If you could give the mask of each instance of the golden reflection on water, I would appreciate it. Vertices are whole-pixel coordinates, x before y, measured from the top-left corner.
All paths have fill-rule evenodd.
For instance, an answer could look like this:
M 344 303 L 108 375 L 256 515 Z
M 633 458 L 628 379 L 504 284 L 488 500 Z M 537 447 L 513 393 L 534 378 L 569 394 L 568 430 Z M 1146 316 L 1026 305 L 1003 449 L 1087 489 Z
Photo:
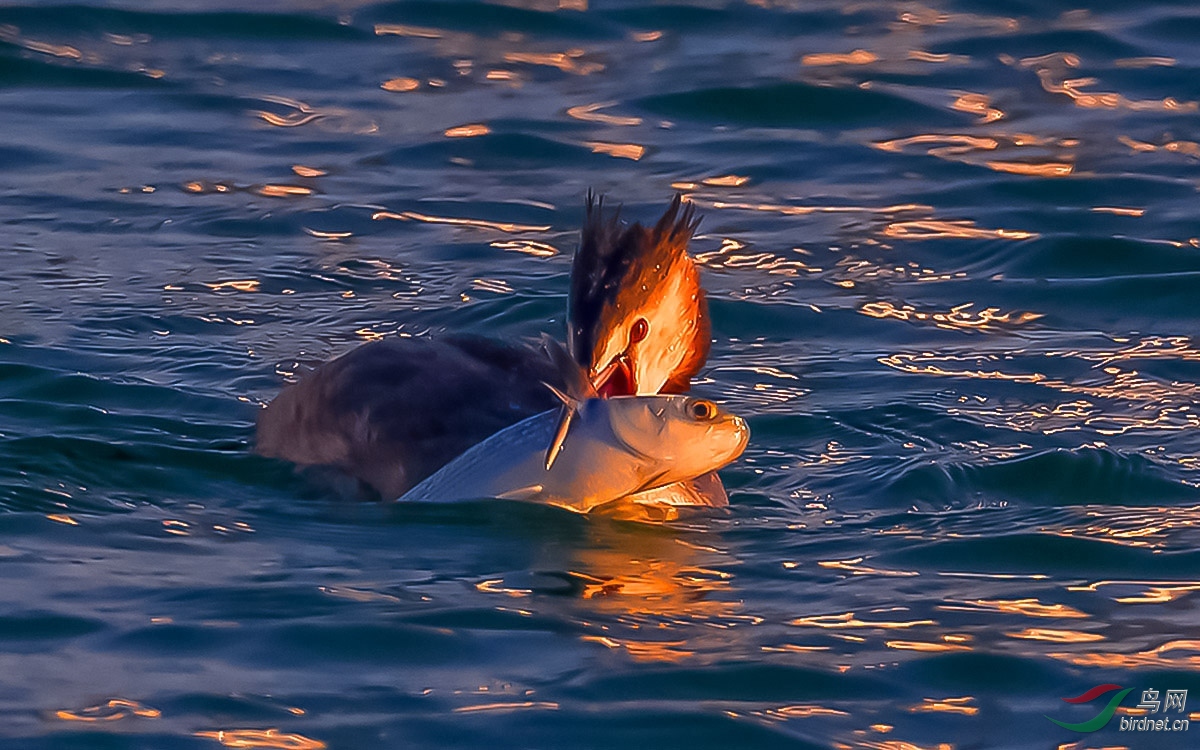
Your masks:
M 506 52 L 503 56 L 504 62 L 547 66 L 556 68 L 564 72 L 584 76 L 600 72 L 605 69 L 605 65 L 599 62 L 584 60 L 585 50 L 577 48 L 573 48 L 560 53 L 518 52 Z
M 598 643 L 614 650 L 623 650 L 634 662 L 676 663 L 681 662 L 695 655 L 695 651 L 685 648 L 687 640 L 670 641 L 656 640 L 650 641 L 604 636 L 585 635 L 580 638 L 585 642 Z
M 502 295 L 506 294 L 510 294 L 514 291 L 511 285 L 501 279 L 473 279 L 471 283 L 471 288 L 480 291 L 484 291 Z
M 748 183 L 750 178 L 743 176 L 730 174 L 721 176 L 707 177 L 702 179 L 701 184 L 712 187 L 739 187 Z
M 1144 57 L 1122 58 L 1115 60 L 1115 66 L 1119 68 L 1124 68 L 1143 69 L 1153 67 L 1170 67 L 1175 66 L 1177 62 L 1175 58 L 1162 56 L 1142 56 Z
M 900 153 L 910 146 L 930 146 L 926 153 L 937 156 L 957 156 L 978 150 L 989 151 L 998 149 L 999 143 L 995 138 L 956 134 L 922 134 L 920 135 L 875 142 L 871 143 L 875 148 L 886 151 Z
M 401 93 L 413 91 L 419 88 L 420 84 L 420 80 L 410 77 L 397 77 L 385 81 L 380 84 L 381 88 L 388 91 Z
M 78 49 L 69 45 L 61 45 L 27 39 L 21 41 L 21 44 L 28 50 L 57 57 L 79 60 L 83 60 L 83 53 Z
M 772 721 L 786 721 L 798 718 L 808 718 L 822 716 L 850 716 L 847 712 L 818 705 L 810 704 L 795 704 L 766 709 L 749 711 L 749 715 Z
M 966 651 L 972 650 L 971 646 L 958 642 L 937 642 L 902 640 L 889 640 L 885 642 L 887 648 L 898 650 L 931 653 Z
M 322 750 L 327 747 L 325 743 L 296 733 L 283 733 L 278 729 L 273 728 L 265 730 L 249 729 L 202 731 L 193 733 L 196 737 L 215 740 L 224 746 L 234 748 L 275 748 L 279 750 Z
M 492 69 L 487 72 L 484 80 L 491 81 L 507 82 L 512 88 L 519 88 L 522 84 L 521 77 L 516 73 L 512 71 L 501 69 Z
M 945 312 L 934 312 L 920 311 L 907 304 L 897 307 L 892 303 L 885 301 L 863 303 L 859 310 L 862 314 L 877 318 L 891 318 L 904 321 L 929 322 L 939 328 L 950 330 L 976 330 L 989 331 L 1012 326 L 1018 326 L 1043 318 L 1042 314 L 1027 312 L 1013 312 L 1001 313 L 999 308 L 991 307 L 976 311 L 971 310 L 975 303 L 964 303 L 956 306 Z
M 282 114 L 265 110 L 251 110 L 251 114 L 271 126 L 285 128 L 294 128 L 319 123 L 323 129 L 339 133 L 376 134 L 379 129 L 377 123 L 349 109 L 332 107 L 318 109 L 305 102 L 287 97 L 274 95 L 263 95 L 258 98 L 265 102 L 283 107 L 293 111 Z
M 1138 587 L 1142 589 L 1140 593 L 1132 596 L 1114 596 L 1113 601 L 1123 604 L 1157 604 L 1170 602 L 1183 597 L 1195 591 L 1200 591 L 1200 582 L 1189 581 L 1102 580 L 1080 586 L 1069 586 L 1068 591 L 1097 592 L 1103 587 Z
M 542 232 L 549 231 L 551 227 L 547 225 L 525 225 L 503 222 L 495 222 L 478 219 L 434 216 L 411 211 L 394 212 L 388 211 L 378 211 L 372 214 L 372 220 L 385 220 L 416 221 L 437 224 L 445 224 L 495 230 L 508 233 Z
M 1118 141 L 1125 145 L 1135 152 L 1153 152 L 1161 149 L 1166 152 L 1183 154 L 1191 157 L 1200 158 L 1200 143 L 1184 140 L 1172 140 L 1160 145 L 1136 140 L 1128 136 L 1123 135 L 1118 137 Z
M 978 714 L 980 708 L 970 705 L 976 698 L 969 696 L 951 697 L 940 699 L 925 698 L 921 703 L 909 707 L 909 712 L 916 713 L 936 712 L 941 713 L 953 713 L 971 716 Z
M 898 740 L 862 740 L 852 745 L 841 743 L 834 743 L 834 747 L 840 750 L 954 750 L 954 745 L 947 743 L 940 743 L 936 745 L 919 745 L 910 742 Z
M 449 128 L 444 131 L 443 135 L 448 138 L 461 138 L 482 136 L 491 133 L 490 127 L 482 123 L 473 123 Z
M 1168 533 L 1178 529 L 1190 529 L 1200 526 L 1200 507 L 1140 507 L 1130 508 L 1117 506 L 1113 507 L 1087 507 L 1081 512 L 1086 523 L 1081 526 L 1063 525 L 1053 532 L 1064 537 L 1083 536 L 1125 546 L 1161 549 L 1169 537 Z M 1167 592 L 1157 592 L 1155 596 L 1165 596 Z
M 693 256 L 697 263 L 708 268 L 719 269 L 752 269 L 774 275 L 791 276 L 820 273 L 823 269 L 812 266 L 802 260 L 786 257 L 767 251 L 748 252 L 746 245 L 732 238 L 726 238 L 721 241 L 720 249 L 698 253 Z M 797 248 L 791 251 L 797 255 L 803 255 L 803 251 Z
M 433 39 L 439 39 L 443 37 L 445 33 L 440 30 L 433 28 L 399 24 L 390 24 L 382 23 L 374 25 L 374 33 L 379 36 L 393 35 L 418 38 Z
M 206 181 L 194 180 L 183 184 L 183 189 L 187 192 L 200 194 L 217 193 L 226 193 L 232 190 L 231 186 L 221 183 L 211 183 Z
M 801 627 L 811 627 L 825 629 L 864 628 L 890 630 L 895 629 L 904 629 L 921 626 L 930 626 L 938 624 L 933 620 L 926 619 L 905 621 L 899 620 L 865 620 L 857 618 L 853 611 L 840 614 L 810 616 L 796 618 L 786 623 L 792 626 Z
M 804 55 L 801 60 L 801 64 L 807 66 L 854 65 L 864 65 L 876 62 L 880 59 L 875 53 L 861 49 L 857 49 L 849 53 L 816 53 Z
M 313 189 L 305 186 L 284 184 L 265 184 L 251 189 L 252 192 L 265 197 L 287 197 L 308 196 L 316 193 Z
M 317 586 L 318 590 L 324 594 L 335 597 L 357 602 L 380 602 L 396 603 L 402 600 L 392 595 L 365 589 L 360 589 L 342 586 Z M 422 597 L 423 600 L 428 600 L 428 597 Z
M 1023 630 L 1006 632 L 1005 635 L 1012 638 L 1027 640 L 1043 641 L 1055 643 L 1079 643 L 1101 641 L 1106 639 L 1101 634 L 1070 630 L 1042 628 L 1027 628 Z
M 630 37 L 634 42 L 645 43 L 657 41 L 663 38 L 663 32 L 659 30 L 651 30 L 653 31 L 639 32 L 631 32 Z
M 1149 429 L 1175 431 L 1200 427 L 1200 414 L 1192 412 L 1192 406 L 1200 397 L 1200 384 L 1172 380 L 1167 382 L 1110 364 L 1139 357 L 1172 358 L 1164 353 L 1176 346 L 1159 347 L 1148 343 L 1139 354 L 1127 353 L 1124 349 L 1056 352 L 1045 352 L 1041 356 L 1058 359 L 1076 358 L 1105 365 L 1087 368 L 1086 381 L 1069 381 L 1030 371 L 1006 371 L 1012 355 L 981 354 L 966 356 L 928 352 L 895 354 L 878 359 L 881 364 L 906 373 L 1005 381 L 1038 385 L 1066 395 L 1123 401 L 1141 407 L 1131 412 L 1119 413 L 1106 412 L 1088 401 L 1073 400 L 1076 412 L 1086 416 L 1082 419 L 1069 420 L 1059 428 L 1053 422 L 1045 424 L 1047 417 L 1055 416 L 1055 411 L 1038 408 L 1014 411 L 1011 407 L 984 409 L 962 407 L 957 410 L 978 417 L 993 417 L 1009 427 L 1050 431 L 1085 427 L 1103 435 L 1118 435 L 1133 430 Z M 1189 344 L 1181 349 L 1191 358 L 1192 349 Z
M 805 653 L 829 651 L 831 647 L 827 646 L 799 645 L 787 643 L 777 646 L 761 646 L 759 650 L 769 653 Z
M 1074 106 L 1086 109 L 1123 109 L 1137 111 L 1152 111 L 1192 113 L 1200 109 L 1200 104 L 1194 101 L 1180 101 L 1172 97 L 1148 100 L 1130 99 L 1117 92 L 1085 91 L 1084 88 L 1096 85 L 1099 81 L 1094 77 L 1069 77 L 1071 71 L 1081 66 L 1081 58 L 1074 53 L 1054 52 L 1042 55 L 1015 60 L 1008 56 L 1002 56 L 1002 60 L 1008 64 L 1034 70 L 1041 86 L 1046 92 L 1065 96 L 1070 99 Z M 1171 58 L 1144 57 L 1126 59 L 1123 66 L 1118 62 L 1119 67 L 1147 67 L 1157 64 L 1174 64 Z
M 882 233 L 889 238 L 917 240 L 950 238 L 969 239 L 1000 239 L 1021 240 L 1039 237 L 1038 233 L 1020 230 L 998 229 L 988 229 L 977 227 L 972 220 L 918 220 L 889 223 Z
M 971 611 L 994 612 L 1044 618 L 1089 618 L 1088 614 L 1064 604 L 1043 604 L 1040 600 L 1033 598 L 1024 599 L 987 599 L 965 600 L 936 606 L 938 610 L 955 611 Z
M 676 663 L 723 651 L 731 641 L 733 629 L 762 622 L 760 618 L 741 613 L 742 602 L 734 597 L 732 575 L 719 569 L 733 562 L 724 551 L 617 521 L 600 520 L 592 526 L 590 543 L 571 550 L 566 574 L 578 585 L 578 615 L 585 631 L 580 640 L 622 653 L 634 662 Z M 478 592 L 503 596 L 506 602 L 520 599 L 527 615 L 538 600 L 528 584 L 511 584 L 501 577 L 476 582 Z
M 1090 77 L 1056 80 L 1055 74 L 1046 68 L 1037 71 L 1039 80 L 1044 90 L 1050 93 L 1065 95 L 1070 98 L 1075 106 L 1087 109 L 1125 109 L 1139 111 L 1196 112 L 1200 107 L 1196 101 L 1179 101 L 1172 97 L 1166 97 L 1160 100 L 1131 100 L 1118 93 L 1112 92 L 1088 92 L 1081 90 L 1082 87 L 1095 85 L 1099 80 Z
M 1006 114 L 1000 109 L 993 106 L 991 98 L 985 94 L 970 92 L 960 93 L 950 107 L 954 110 L 979 115 L 982 123 L 989 123 L 1003 118 Z
M 1176 359 L 1200 362 L 1200 349 L 1193 346 L 1190 338 L 1185 336 L 1150 336 L 1139 340 L 1131 345 L 1122 347 L 1112 351 L 1099 350 L 1075 352 L 1073 355 L 1085 360 L 1098 362 L 1104 366 L 1117 362 L 1144 359 L 1161 360 L 1172 360 Z
M 824 205 L 792 205 L 769 203 L 757 203 L 731 202 L 716 200 L 707 201 L 699 197 L 687 196 L 688 200 L 702 206 L 720 210 L 741 210 L 776 213 L 788 216 L 807 215 L 821 213 L 847 213 L 892 214 L 907 212 L 932 212 L 932 206 L 920 204 L 898 204 L 886 206 Z
M 584 105 L 578 105 L 567 109 L 566 114 L 570 117 L 577 120 L 615 126 L 636 126 L 642 124 L 642 119 L 634 116 L 619 116 L 606 113 L 599 111 L 614 106 L 620 103 L 615 101 L 602 102 Z
M 1078 140 L 1046 138 L 1024 133 L 1010 134 L 992 133 L 986 136 L 963 134 L 941 134 L 931 133 L 873 142 L 871 146 L 884 151 L 902 153 L 915 149 L 944 160 L 984 167 L 994 171 L 1028 176 L 1049 177 L 1068 176 L 1074 172 L 1073 150 L 1078 144 Z M 954 102 L 953 108 L 978 114 L 986 121 L 1001 119 L 1003 112 L 989 106 L 987 98 L 982 95 L 964 95 Z M 995 158 L 1012 153 L 1014 158 Z
M 1143 595 L 1127 597 L 1119 597 L 1114 601 L 1125 604 L 1162 603 L 1173 601 L 1200 589 L 1200 584 L 1180 586 L 1152 586 Z
M 947 53 L 931 53 L 927 51 L 914 49 L 907 52 L 906 59 L 913 61 L 940 64 L 953 64 L 964 65 L 970 62 L 970 56 Z
M 1001 33 L 1013 33 L 1021 27 L 1019 21 L 1013 17 L 984 15 L 979 13 L 947 13 L 917 4 L 911 5 L 906 4 L 898 15 L 898 24 L 892 24 L 892 30 L 899 30 L 902 25 L 920 28 L 944 25 L 950 25 L 967 29 L 977 29 Z
M 1096 667 L 1130 669 L 1143 668 L 1200 670 L 1200 640 L 1179 639 L 1166 642 L 1156 647 L 1132 653 L 1108 652 L 1051 652 L 1048 656 L 1080 667 Z M 1183 652 L 1182 655 L 1172 655 L 1175 651 Z
M 896 570 L 876 568 L 871 566 L 863 565 L 864 557 L 858 557 L 846 560 L 818 561 L 817 565 L 823 568 L 839 570 L 848 572 L 855 576 L 870 575 L 901 577 L 907 577 L 918 576 L 920 572 L 914 571 Z
M 301 227 L 303 231 L 313 237 L 324 240 L 341 240 L 349 238 L 353 236 L 353 232 L 347 231 L 339 231 L 341 232 L 316 230 L 308 227 Z
M 1048 162 L 1036 163 L 1001 161 L 987 161 L 984 165 L 996 171 L 1029 176 L 1050 177 L 1068 176 L 1073 172 L 1074 166 L 1069 162 Z
M 256 110 L 252 113 L 269 124 L 278 127 L 298 127 L 319 119 L 323 115 L 306 104 L 300 101 L 278 97 L 265 97 L 268 101 L 294 108 L 296 112 L 289 115 L 279 115 L 270 111 Z
M 1115 215 L 1134 217 L 1141 217 L 1145 215 L 1145 210 L 1141 209 L 1122 207 L 1117 207 L 1097 206 L 1091 208 L 1091 211 L 1098 213 L 1107 213 Z
M 589 6 L 588 0 L 494 0 L 496 4 L 516 8 L 546 13 L 564 10 L 579 12 L 586 12 Z
M 535 242 L 531 241 L 492 241 L 490 246 L 503 250 L 517 252 L 540 258 L 546 258 L 555 256 L 560 254 L 559 250 L 555 247 L 546 243 Z
M 76 710 L 59 710 L 54 713 L 54 717 L 62 721 L 83 722 L 88 723 L 116 721 L 135 717 L 156 719 L 161 717 L 161 711 L 130 700 L 117 698 L 109 700 L 105 703 Z
M 617 158 L 622 158 L 636 161 L 641 159 L 645 153 L 645 147 L 637 144 L 629 143 L 617 143 L 598 141 L 590 141 L 584 143 L 595 153 L 603 154 Z
M 523 701 L 521 702 L 498 702 L 455 707 L 451 712 L 458 713 L 501 712 L 525 710 L 556 710 L 560 707 L 557 702 L 545 701 Z

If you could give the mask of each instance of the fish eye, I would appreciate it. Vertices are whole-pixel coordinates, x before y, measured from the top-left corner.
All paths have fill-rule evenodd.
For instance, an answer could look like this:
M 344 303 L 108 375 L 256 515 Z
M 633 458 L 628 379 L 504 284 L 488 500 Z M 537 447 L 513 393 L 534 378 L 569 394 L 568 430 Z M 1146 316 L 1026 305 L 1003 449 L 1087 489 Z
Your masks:
M 636 343 L 645 339 L 649 331 L 649 326 L 648 321 L 644 318 L 639 318 L 634 321 L 630 334 L 630 343 Z
M 693 416 L 699 420 L 708 421 L 714 419 L 717 415 L 717 407 L 713 402 L 705 400 L 694 400 L 690 407 Z

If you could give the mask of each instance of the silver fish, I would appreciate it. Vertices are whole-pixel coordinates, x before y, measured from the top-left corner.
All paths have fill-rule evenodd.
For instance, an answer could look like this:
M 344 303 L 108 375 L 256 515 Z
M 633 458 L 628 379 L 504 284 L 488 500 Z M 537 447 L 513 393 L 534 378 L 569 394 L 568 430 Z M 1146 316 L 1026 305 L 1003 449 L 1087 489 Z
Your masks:
M 632 494 L 699 477 L 736 460 L 748 443 L 749 429 L 744 419 L 721 410 L 710 401 L 681 395 L 664 396 L 630 396 L 588 399 L 577 404 L 571 427 L 551 468 L 546 468 L 545 449 L 560 422 L 558 410 L 540 413 L 497 433 L 462 454 L 402 496 L 399 501 L 444 502 L 488 498 L 513 499 L 549 504 L 584 512 Z

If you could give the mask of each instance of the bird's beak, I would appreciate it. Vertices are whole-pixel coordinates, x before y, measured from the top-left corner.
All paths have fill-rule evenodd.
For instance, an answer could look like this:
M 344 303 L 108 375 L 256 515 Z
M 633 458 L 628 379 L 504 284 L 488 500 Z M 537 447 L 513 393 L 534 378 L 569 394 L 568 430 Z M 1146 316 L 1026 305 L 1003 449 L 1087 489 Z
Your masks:
M 632 358 L 632 345 L 615 357 L 592 378 L 592 382 L 598 394 L 603 398 L 637 394 L 637 387 Z

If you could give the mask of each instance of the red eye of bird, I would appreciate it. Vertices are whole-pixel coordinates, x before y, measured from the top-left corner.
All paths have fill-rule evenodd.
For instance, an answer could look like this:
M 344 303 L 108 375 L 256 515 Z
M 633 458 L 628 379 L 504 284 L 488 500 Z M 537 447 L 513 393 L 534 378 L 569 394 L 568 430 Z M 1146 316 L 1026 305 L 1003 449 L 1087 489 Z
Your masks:
M 631 329 L 630 338 L 630 343 L 636 343 L 645 339 L 648 334 L 649 325 L 645 318 L 638 318 L 634 323 Z

